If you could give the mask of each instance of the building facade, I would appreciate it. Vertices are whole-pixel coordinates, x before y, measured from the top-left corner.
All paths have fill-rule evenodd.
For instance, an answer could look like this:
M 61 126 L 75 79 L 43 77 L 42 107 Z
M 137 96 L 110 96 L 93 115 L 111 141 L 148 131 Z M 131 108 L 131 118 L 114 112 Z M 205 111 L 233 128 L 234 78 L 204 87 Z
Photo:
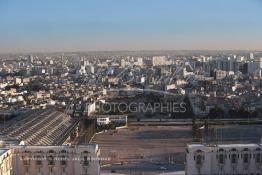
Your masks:
M 17 146 L 13 146 L 9 149 L 2 150 L 0 156 L 0 175 L 96 175 L 100 174 L 100 167 L 99 150 L 97 145 L 88 145 L 66 146 L 26 146 L 21 145 Z
M 186 158 L 186 175 L 246 175 L 262 175 L 262 144 L 236 144 L 222 145 L 208 146 L 200 144 L 191 144 L 193 145 L 188 145 L 187 149 Z
M 12 165 L 12 161 L 11 150 L 7 149 L 0 149 L 0 175 L 11 175 Z

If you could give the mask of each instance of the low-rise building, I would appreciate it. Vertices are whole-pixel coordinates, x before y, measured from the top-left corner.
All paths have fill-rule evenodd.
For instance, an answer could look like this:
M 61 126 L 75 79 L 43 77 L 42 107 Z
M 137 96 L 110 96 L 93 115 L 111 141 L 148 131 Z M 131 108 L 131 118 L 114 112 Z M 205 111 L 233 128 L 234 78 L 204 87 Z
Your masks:
M 30 174 L 39 175 L 45 175 L 49 174 L 56 175 L 100 175 L 100 161 L 99 156 L 100 152 L 98 146 L 94 145 L 60 146 L 29 146 L 19 145 L 17 146 L 12 146 L 8 149 L 0 149 L 0 175 L 32 175 Z
M 192 144 L 187 146 L 186 161 L 186 175 L 241 175 L 262 175 L 262 144 L 234 144 L 214 145 Z
M 110 123 L 125 124 L 126 126 L 127 122 L 127 116 L 125 115 L 99 115 L 101 116 L 96 116 L 97 118 L 97 124 L 98 126 L 110 124 Z

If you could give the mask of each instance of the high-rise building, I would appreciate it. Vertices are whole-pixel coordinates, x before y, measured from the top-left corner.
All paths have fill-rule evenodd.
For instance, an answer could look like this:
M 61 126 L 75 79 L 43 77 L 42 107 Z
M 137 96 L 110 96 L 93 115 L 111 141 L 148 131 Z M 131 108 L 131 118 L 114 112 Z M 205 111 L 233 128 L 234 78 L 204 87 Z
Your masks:
M 262 69 L 262 56 L 259 61 L 260 65 L 260 69 Z
M 254 54 L 252 53 L 250 53 L 250 59 L 254 59 Z
M 29 63 L 33 63 L 34 62 L 34 58 L 33 55 L 29 55 L 28 60 Z

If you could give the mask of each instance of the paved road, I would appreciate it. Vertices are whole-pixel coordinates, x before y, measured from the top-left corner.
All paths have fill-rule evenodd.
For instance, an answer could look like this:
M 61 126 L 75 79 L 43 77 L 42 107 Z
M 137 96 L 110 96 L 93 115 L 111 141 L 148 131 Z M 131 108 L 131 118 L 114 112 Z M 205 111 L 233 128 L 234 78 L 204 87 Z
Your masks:
M 131 175 L 154 175 L 158 174 L 171 172 L 178 171 L 182 171 L 186 168 L 185 167 L 184 165 L 166 164 L 155 164 L 148 162 L 139 162 L 141 163 L 133 164 L 119 165 L 115 165 L 108 167 L 104 167 L 102 168 L 102 172 L 106 172 L 108 173 L 114 171 L 117 173 L 121 173 Z

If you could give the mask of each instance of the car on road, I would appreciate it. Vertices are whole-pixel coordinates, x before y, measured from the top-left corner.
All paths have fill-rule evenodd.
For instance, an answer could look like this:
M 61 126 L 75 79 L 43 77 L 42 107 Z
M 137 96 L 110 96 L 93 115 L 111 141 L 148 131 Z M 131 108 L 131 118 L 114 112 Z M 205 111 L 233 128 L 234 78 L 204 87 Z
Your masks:
M 160 170 L 167 170 L 167 168 L 163 166 L 162 167 L 161 165 Z

